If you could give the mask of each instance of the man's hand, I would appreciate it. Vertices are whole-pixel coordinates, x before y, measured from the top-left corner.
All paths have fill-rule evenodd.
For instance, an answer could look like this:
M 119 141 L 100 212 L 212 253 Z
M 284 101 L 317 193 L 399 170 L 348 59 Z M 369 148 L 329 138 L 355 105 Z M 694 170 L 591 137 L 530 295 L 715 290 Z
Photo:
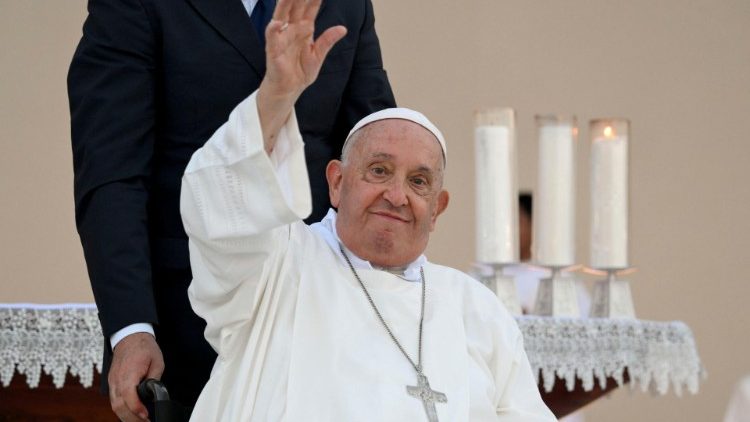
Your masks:
M 314 22 L 322 0 L 278 0 L 273 17 L 266 29 L 266 74 L 258 90 L 257 101 L 265 149 L 269 153 L 273 150 L 278 132 L 290 114 L 296 101 L 304 90 L 315 81 L 326 56 L 335 43 L 339 41 L 346 33 L 346 28 L 340 25 L 329 28 L 314 41 Z
M 137 396 L 136 388 L 139 382 L 145 378 L 151 378 L 160 379 L 164 369 L 164 363 L 161 351 L 154 338 L 150 333 L 134 333 L 124 338 L 118 343 L 113 351 L 113 358 L 108 377 L 111 407 L 121 421 L 143 421 L 148 420 L 148 412 Z

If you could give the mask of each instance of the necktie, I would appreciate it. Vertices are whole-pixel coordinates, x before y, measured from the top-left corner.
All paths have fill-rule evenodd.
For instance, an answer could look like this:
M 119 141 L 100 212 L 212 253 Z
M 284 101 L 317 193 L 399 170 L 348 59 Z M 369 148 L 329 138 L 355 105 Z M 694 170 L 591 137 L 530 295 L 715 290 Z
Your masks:
M 262 44 L 265 45 L 265 29 L 271 19 L 275 4 L 275 0 L 259 0 L 253 9 L 250 17 L 256 32 Z

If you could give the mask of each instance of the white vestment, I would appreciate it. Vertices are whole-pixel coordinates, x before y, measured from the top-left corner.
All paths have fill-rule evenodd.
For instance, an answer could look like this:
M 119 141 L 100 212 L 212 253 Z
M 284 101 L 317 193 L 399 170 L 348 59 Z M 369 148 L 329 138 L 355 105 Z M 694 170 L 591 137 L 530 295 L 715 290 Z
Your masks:
M 190 256 L 194 279 L 188 291 L 193 309 L 207 321 L 206 338 L 219 354 L 211 375 L 197 402 L 191 421 L 427 421 L 422 401 L 407 394 L 406 386 L 417 386 L 416 372 L 385 331 L 340 252 L 301 220 L 312 208 L 302 140 L 293 114 L 285 124 L 270 158 L 264 151 L 254 93 L 234 110 L 229 119 L 191 159 L 183 179 L 181 202 L 183 221 L 190 238 Z M 447 395 L 447 403 L 435 403 L 440 421 L 546 421 L 555 419 L 541 399 L 523 347 L 521 334 L 513 319 L 488 289 L 457 270 L 425 262 L 423 266 L 427 290 L 424 316 L 423 367 L 432 388 Z M 416 361 L 422 283 L 407 281 L 390 273 L 360 266 L 358 272 L 383 316 L 409 355 Z
M 724 422 L 747 422 L 750 418 L 750 374 L 739 381 L 735 388 L 724 416 Z

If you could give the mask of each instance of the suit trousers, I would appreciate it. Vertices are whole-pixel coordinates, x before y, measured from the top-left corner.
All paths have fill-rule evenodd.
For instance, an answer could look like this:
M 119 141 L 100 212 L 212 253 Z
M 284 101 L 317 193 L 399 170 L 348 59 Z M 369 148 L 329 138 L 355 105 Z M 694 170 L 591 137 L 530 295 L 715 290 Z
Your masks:
M 154 276 L 154 288 L 159 320 L 159 324 L 155 328 L 157 341 L 161 348 L 166 364 L 162 379 L 170 394 L 170 398 L 191 407 L 196 401 L 203 387 L 208 380 L 217 354 L 204 338 L 205 321 L 193 312 L 188 299 L 187 290 L 192 279 L 190 270 L 167 269 L 169 270 L 156 270 Z

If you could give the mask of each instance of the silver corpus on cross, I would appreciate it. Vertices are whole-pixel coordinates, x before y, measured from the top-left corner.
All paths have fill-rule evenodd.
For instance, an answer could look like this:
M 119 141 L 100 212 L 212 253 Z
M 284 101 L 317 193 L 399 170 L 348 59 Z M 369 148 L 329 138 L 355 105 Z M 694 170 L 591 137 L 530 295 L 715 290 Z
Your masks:
M 421 400 L 422 400 L 429 422 L 437 422 L 438 420 L 437 414 L 434 402 L 447 403 L 447 396 L 443 393 L 432 390 L 429 384 L 427 377 L 420 373 L 418 373 L 418 386 L 407 386 L 407 392 L 411 395 Z
M 423 332 L 424 310 L 426 291 L 426 282 L 424 274 L 424 269 L 420 267 L 420 272 L 422 284 L 422 291 L 419 329 L 418 352 L 418 359 L 416 364 L 408 355 L 383 318 L 363 282 L 356 271 L 343 247 L 340 243 L 339 246 L 340 250 L 353 274 L 363 291 L 376 315 L 392 340 L 413 367 L 417 373 L 417 386 L 406 386 L 407 393 L 412 396 L 422 401 L 429 422 L 438 422 L 437 412 L 435 406 L 435 402 L 442 403 L 447 403 L 447 398 L 445 394 L 431 389 L 427 377 L 423 374 L 422 361 L 422 342 Z

